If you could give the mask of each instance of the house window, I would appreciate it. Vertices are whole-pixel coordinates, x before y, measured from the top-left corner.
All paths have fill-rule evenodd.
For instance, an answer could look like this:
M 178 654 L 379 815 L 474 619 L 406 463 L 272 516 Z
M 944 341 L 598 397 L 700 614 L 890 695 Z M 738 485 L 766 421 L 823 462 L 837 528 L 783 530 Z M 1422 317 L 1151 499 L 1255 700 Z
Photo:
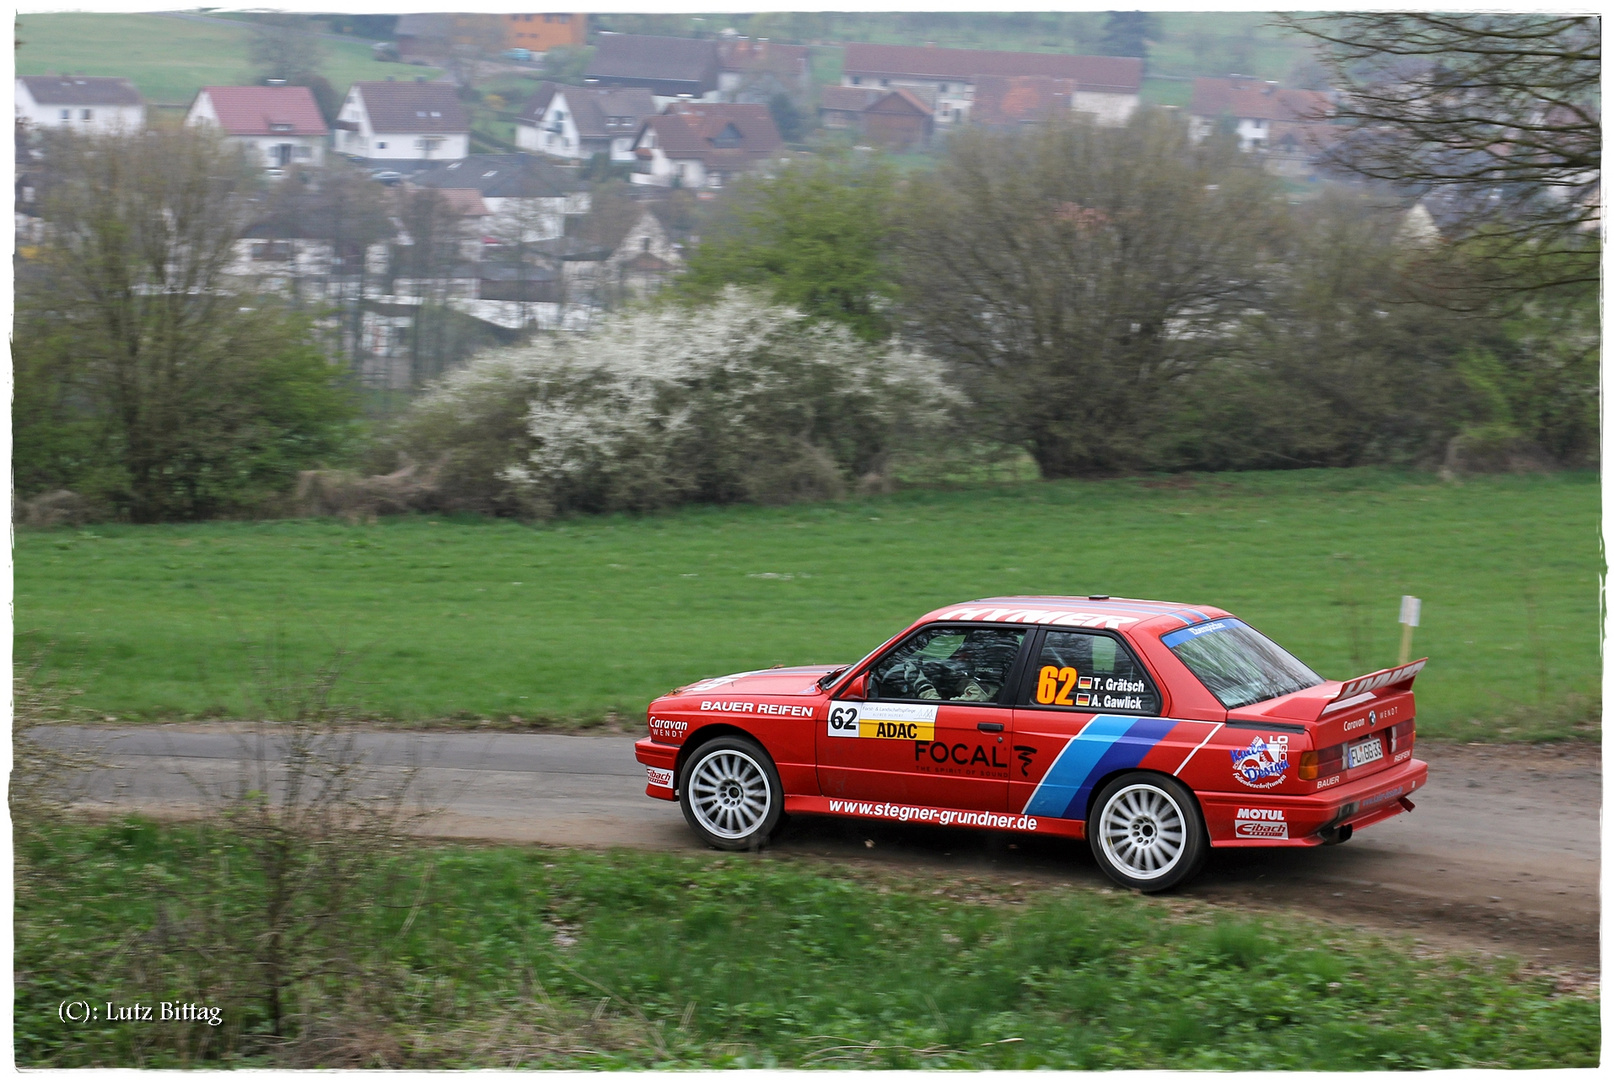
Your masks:
M 85 122 L 91 121 L 93 117 L 93 110 L 86 108 L 81 111 L 81 120 Z
M 378 149 L 387 149 L 388 143 L 384 141 L 378 141 L 376 145 Z
M 852 85 L 857 86 L 861 86 L 861 76 L 854 76 L 852 79 Z
M 648 253 L 651 249 L 651 237 L 645 237 L 641 239 L 642 251 Z
M 311 147 L 304 145 L 300 145 L 295 148 L 295 157 L 299 160 L 310 160 L 312 156 L 312 152 Z

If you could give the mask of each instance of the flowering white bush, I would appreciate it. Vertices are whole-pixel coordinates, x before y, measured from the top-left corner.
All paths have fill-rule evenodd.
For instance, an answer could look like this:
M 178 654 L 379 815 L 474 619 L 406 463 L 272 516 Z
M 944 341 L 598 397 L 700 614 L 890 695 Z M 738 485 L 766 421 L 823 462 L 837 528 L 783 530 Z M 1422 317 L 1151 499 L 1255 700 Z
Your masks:
M 838 325 L 806 320 L 800 313 L 731 288 L 713 306 L 640 310 L 613 317 L 585 336 L 547 336 L 529 345 L 482 355 L 429 390 L 402 423 L 399 446 L 419 459 L 441 461 L 445 504 L 525 515 L 556 511 L 643 510 L 690 502 L 780 501 L 835 496 L 850 483 L 884 476 L 896 460 L 931 448 L 943 433 L 956 394 L 943 385 L 935 362 L 898 344 L 870 345 Z

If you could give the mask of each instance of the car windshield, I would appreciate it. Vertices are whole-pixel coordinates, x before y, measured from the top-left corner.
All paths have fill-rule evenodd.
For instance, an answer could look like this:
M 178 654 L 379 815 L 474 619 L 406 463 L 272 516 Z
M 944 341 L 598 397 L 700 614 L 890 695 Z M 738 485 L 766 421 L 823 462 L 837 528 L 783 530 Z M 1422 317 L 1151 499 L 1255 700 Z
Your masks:
M 1223 706 L 1231 709 L 1253 704 L 1317 685 L 1324 680 L 1286 651 L 1260 633 L 1235 619 L 1219 619 L 1206 624 L 1188 627 L 1164 635 L 1161 640 L 1217 698 Z

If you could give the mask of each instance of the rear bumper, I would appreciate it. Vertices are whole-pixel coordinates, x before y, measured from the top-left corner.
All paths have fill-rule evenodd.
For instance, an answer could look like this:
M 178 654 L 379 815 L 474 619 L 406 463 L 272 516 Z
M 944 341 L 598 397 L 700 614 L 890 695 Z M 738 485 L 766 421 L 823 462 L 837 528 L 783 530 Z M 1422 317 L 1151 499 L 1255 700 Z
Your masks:
M 635 758 L 646 767 L 647 777 L 646 794 L 652 797 L 672 801 L 677 799 L 675 769 L 679 747 L 660 743 L 645 737 L 635 743 Z
M 1422 760 L 1413 759 L 1365 778 L 1310 795 L 1282 796 L 1220 792 L 1198 792 L 1212 847 L 1314 846 L 1325 842 L 1323 831 L 1350 825 L 1354 831 L 1414 808 L 1409 796 L 1427 784 L 1428 764 Z

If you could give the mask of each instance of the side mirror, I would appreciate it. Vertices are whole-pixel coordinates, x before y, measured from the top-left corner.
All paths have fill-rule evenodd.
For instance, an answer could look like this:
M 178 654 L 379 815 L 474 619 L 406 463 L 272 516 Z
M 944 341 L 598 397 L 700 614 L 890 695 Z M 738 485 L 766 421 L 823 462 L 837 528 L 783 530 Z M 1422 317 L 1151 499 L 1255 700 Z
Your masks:
M 837 696 L 839 700 L 853 700 L 860 701 L 866 698 L 866 674 L 860 674 L 849 683 Z

